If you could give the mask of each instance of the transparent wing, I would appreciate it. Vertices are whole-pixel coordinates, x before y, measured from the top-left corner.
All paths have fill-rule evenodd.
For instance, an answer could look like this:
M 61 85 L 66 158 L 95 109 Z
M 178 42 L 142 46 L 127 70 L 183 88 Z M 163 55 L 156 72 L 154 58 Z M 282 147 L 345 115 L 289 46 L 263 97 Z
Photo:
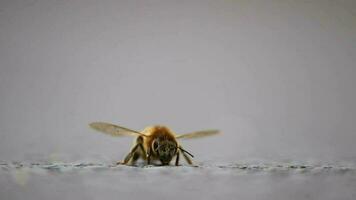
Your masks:
M 212 130 L 206 130 L 198 131 L 190 133 L 178 135 L 175 137 L 178 139 L 191 139 L 204 137 L 218 134 L 219 132 L 220 134 L 219 130 L 215 130 L 216 129 Z
M 113 136 L 147 136 L 137 131 L 133 130 L 123 127 L 112 124 L 107 123 L 103 122 L 92 122 L 94 123 L 90 123 L 89 126 L 94 129 L 103 133 Z

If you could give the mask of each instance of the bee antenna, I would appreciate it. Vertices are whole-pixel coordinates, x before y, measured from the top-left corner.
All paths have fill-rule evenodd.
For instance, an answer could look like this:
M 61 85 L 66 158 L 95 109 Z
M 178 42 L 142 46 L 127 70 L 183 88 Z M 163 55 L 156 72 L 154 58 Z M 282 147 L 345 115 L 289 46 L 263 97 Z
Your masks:
M 190 153 L 184 149 L 180 147 L 176 147 L 179 149 L 184 152 L 188 154 L 193 158 L 194 156 Z

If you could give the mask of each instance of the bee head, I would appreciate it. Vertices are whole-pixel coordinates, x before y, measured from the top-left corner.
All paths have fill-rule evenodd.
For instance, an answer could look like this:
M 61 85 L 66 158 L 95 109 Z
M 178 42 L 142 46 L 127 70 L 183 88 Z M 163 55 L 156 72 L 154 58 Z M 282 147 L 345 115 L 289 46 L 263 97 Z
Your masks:
M 155 139 L 152 144 L 152 148 L 153 152 L 157 155 L 159 159 L 162 163 L 164 165 L 168 165 L 177 152 L 177 144 L 174 142 L 169 140 L 165 140 Z

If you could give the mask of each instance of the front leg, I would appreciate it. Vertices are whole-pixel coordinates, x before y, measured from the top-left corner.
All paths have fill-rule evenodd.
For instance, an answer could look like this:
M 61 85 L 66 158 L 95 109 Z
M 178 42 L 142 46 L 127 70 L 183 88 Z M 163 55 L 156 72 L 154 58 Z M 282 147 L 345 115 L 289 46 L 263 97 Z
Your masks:
M 193 162 L 192 161 L 185 152 L 180 150 L 180 151 L 183 155 L 183 156 L 189 165 L 193 165 Z
M 141 144 L 136 144 L 132 149 L 126 156 L 124 160 L 125 161 L 120 161 L 116 163 L 118 164 L 126 165 L 128 164 L 130 160 L 136 152 L 138 148 L 140 145 Z
M 141 151 L 141 154 L 140 154 L 142 158 L 143 159 L 147 159 L 148 160 L 149 159 L 148 156 L 149 153 L 147 151 L 147 154 L 144 148 L 142 143 L 140 143 L 138 144 Z
M 151 163 L 151 152 L 148 148 L 146 156 L 147 160 L 147 165 L 150 165 Z
M 175 164 L 177 166 L 179 166 L 179 160 L 180 154 L 178 150 L 177 152 Z

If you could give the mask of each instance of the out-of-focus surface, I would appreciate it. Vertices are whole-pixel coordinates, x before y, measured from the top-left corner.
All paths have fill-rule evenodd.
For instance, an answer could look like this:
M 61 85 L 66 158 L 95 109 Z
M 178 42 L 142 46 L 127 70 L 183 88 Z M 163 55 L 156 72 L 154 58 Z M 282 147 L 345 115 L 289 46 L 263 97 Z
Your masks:
M 138 130 L 152 124 L 166 124 L 179 134 L 207 128 L 222 129 L 223 135 L 199 140 L 182 141 L 185 148 L 193 153 L 197 161 L 208 161 L 212 166 L 219 162 L 230 163 L 248 160 L 285 162 L 289 161 L 331 164 L 356 162 L 356 89 L 356 0 L 329 1 L 269 0 L 180 1 L 57 0 L 0 0 L 0 162 L 58 162 L 69 163 L 86 161 L 111 164 L 125 156 L 132 142 L 132 138 L 112 138 L 89 129 L 87 123 L 94 121 L 106 121 Z M 1 199 L 36 199 L 53 195 L 53 199 L 77 197 L 98 199 L 100 197 L 119 198 L 120 194 L 137 197 L 149 192 L 151 198 L 160 197 L 218 197 L 220 193 L 232 199 L 235 195 L 242 198 L 289 199 L 354 199 L 355 174 L 325 173 L 319 175 L 303 174 L 282 176 L 271 174 L 236 175 L 234 171 L 211 169 L 206 171 L 165 168 L 146 172 L 144 168 L 136 171 L 132 169 L 113 170 L 68 173 L 56 175 L 26 175 L 11 168 L 0 172 Z M 12 178 L 27 177 L 27 187 L 17 186 Z M 164 191 L 151 186 L 145 189 L 151 182 L 162 186 Z M 177 177 L 176 182 L 164 183 Z
M 269 199 L 274 200 L 293 199 L 316 199 L 320 200 L 331 199 L 355 199 L 356 193 L 354 189 L 356 185 L 356 168 L 342 166 L 281 163 L 229 164 L 214 164 L 208 162 L 201 164 L 197 167 L 182 166 L 178 167 L 136 167 L 118 166 L 102 163 L 52 163 L 48 164 L 32 163 L 1 163 L 0 176 L 2 199 L 101 199 L 105 198 L 128 199 L 245 199 Z

